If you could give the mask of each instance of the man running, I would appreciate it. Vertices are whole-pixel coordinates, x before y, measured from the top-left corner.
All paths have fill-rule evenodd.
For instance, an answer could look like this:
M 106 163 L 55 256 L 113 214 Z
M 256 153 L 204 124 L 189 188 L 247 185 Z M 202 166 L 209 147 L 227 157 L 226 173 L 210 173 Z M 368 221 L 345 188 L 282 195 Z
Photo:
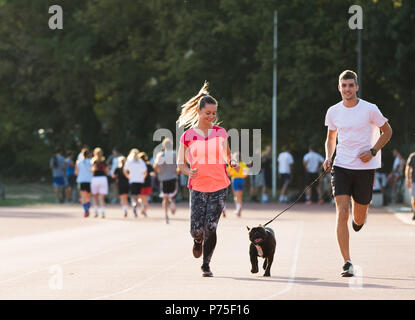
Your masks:
M 343 100 L 328 109 L 325 120 L 325 124 L 328 128 L 327 137 L 325 144 L 326 158 L 323 164 L 325 170 L 332 169 L 332 183 L 336 206 L 337 220 L 336 230 L 339 247 L 344 260 L 342 276 L 349 277 L 354 275 L 349 249 L 349 238 L 348 221 L 350 202 L 352 200 L 353 219 L 351 224 L 356 232 L 362 228 L 366 220 L 369 205 L 372 197 L 375 169 L 381 168 L 381 148 L 391 139 L 392 131 L 387 119 L 382 114 L 377 106 L 357 97 L 358 86 L 356 73 L 349 70 L 340 73 L 338 88 Z M 331 159 L 336 149 L 336 157 L 333 164 Z M 336 147 L 336 137 L 338 142 Z

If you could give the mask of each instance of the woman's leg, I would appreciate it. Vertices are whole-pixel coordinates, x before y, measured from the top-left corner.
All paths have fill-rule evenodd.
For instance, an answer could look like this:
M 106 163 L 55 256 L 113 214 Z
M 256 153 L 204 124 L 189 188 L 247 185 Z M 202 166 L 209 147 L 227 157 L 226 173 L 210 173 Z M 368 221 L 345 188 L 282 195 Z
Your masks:
M 93 202 L 94 210 L 95 217 L 98 217 L 98 194 L 92 194 L 93 198 Z
M 212 256 L 216 245 L 217 240 L 216 231 L 221 214 L 226 202 L 227 189 L 223 189 L 209 194 L 208 199 L 206 207 L 206 212 L 204 226 L 204 233 L 203 256 L 203 265 L 209 265 Z
M 139 197 L 142 204 L 141 214 L 143 214 L 146 218 L 147 216 L 147 212 L 146 214 L 148 207 L 148 201 L 147 199 L 148 195 L 140 195 Z
M 103 194 L 99 194 L 99 199 L 101 211 L 102 218 L 105 218 L 105 195 Z
M 128 213 L 128 194 L 121 194 L 120 196 L 119 194 L 120 200 L 120 204 L 121 202 L 122 209 L 124 213 L 124 217 L 127 217 Z
M 239 217 L 241 216 L 242 204 L 242 200 L 243 190 L 236 190 L 238 191 L 234 191 L 235 196 L 236 212 L 237 216 Z

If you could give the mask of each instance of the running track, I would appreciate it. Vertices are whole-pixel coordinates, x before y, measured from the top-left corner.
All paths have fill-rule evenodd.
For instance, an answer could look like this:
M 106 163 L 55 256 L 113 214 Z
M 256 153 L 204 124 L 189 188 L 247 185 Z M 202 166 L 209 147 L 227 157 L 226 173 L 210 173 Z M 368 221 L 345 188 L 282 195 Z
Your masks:
M 251 275 L 248 251 L 249 244 L 246 226 L 255 226 L 272 218 L 273 214 L 283 209 L 282 205 L 247 204 L 240 219 L 232 214 L 233 204 L 228 204 L 227 218 L 221 218 L 218 229 L 218 242 L 211 265 L 214 278 L 202 278 L 200 271 L 201 260 L 193 258 L 187 205 L 179 203 L 177 214 L 171 218 L 169 226 L 165 224 L 160 204 L 152 204 L 147 218 L 141 217 L 124 219 L 119 206 L 109 206 L 106 212 L 107 218 L 82 218 L 80 205 L 47 205 L 49 206 L 0 207 L 0 299 L 75 299 L 88 300 L 117 299 L 184 300 L 191 299 L 215 300 L 222 299 L 242 300 L 283 299 L 415 299 L 415 224 L 410 220 L 411 214 L 395 214 L 383 209 L 371 209 L 367 223 L 359 233 L 351 232 L 351 254 L 358 276 L 351 278 L 343 278 L 339 276 L 343 262 L 338 249 L 335 234 L 335 212 L 331 205 L 317 206 L 296 205 L 271 224 L 277 235 L 277 250 L 270 278 L 263 278 L 261 274 Z

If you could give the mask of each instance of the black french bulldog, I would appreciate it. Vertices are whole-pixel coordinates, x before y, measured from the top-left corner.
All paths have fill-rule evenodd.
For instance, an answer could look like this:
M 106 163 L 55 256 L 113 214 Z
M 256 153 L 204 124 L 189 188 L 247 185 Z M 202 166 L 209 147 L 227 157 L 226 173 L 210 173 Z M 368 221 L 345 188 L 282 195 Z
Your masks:
M 265 259 L 264 261 L 263 268 L 265 270 L 264 277 L 270 277 L 270 269 L 273 261 L 274 255 L 276 248 L 276 241 L 274 232 L 271 228 L 267 227 L 266 228 L 260 225 L 251 229 L 248 226 L 247 228 L 249 232 L 249 238 L 251 242 L 249 251 L 250 259 L 252 266 L 251 273 L 258 273 L 258 261 L 257 257 L 259 256 Z

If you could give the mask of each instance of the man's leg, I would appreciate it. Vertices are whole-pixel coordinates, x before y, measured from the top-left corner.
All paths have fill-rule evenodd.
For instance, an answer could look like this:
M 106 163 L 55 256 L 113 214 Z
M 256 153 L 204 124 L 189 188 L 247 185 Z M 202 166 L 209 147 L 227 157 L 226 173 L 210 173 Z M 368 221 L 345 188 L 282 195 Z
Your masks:
M 339 195 L 335 197 L 337 219 L 336 230 L 337 238 L 339 247 L 345 263 L 348 259 L 350 262 L 349 240 L 348 219 L 349 215 L 350 201 L 351 197 L 348 195 Z
M 360 204 L 353 200 L 352 202 L 353 212 L 353 219 L 355 223 L 359 226 L 361 226 L 365 223 L 369 206 L 369 204 L 364 205 Z

